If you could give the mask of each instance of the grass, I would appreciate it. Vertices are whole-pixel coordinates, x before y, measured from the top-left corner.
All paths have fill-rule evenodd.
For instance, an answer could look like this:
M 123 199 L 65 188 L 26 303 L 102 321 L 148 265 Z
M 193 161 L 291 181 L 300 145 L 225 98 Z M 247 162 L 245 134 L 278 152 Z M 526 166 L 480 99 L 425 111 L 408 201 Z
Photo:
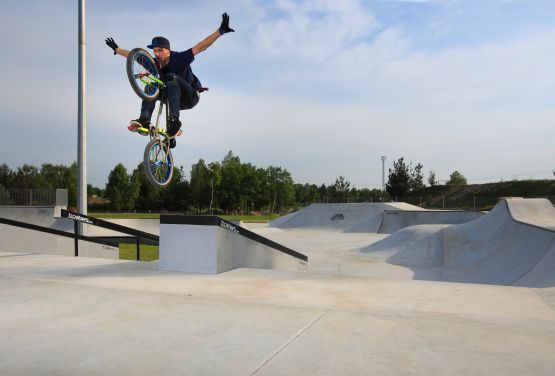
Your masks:
M 94 213 L 94 212 L 87 215 L 97 218 L 110 219 L 160 219 L 160 213 Z M 267 221 L 276 219 L 280 216 L 276 214 L 271 216 L 267 215 L 220 215 L 220 217 L 226 220 L 233 221 L 256 222 L 267 222 Z M 167 213 L 170 214 L 177 214 L 175 213 Z
M 257 222 L 266 222 L 270 220 L 270 216 L 268 215 L 262 215 L 258 216 L 252 215 L 221 215 L 220 217 L 226 220 L 231 221 Z M 280 216 L 276 214 L 271 216 L 271 220 L 277 219 Z
M 159 259 L 159 246 L 154 245 L 140 244 L 139 251 L 140 249 L 140 261 L 153 261 Z M 136 260 L 136 244 L 124 243 L 119 243 L 119 258 L 123 260 Z
M 115 213 L 93 212 L 88 214 L 89 216 L 97 218 L 112 219 L 160 219 L 160 213 Z

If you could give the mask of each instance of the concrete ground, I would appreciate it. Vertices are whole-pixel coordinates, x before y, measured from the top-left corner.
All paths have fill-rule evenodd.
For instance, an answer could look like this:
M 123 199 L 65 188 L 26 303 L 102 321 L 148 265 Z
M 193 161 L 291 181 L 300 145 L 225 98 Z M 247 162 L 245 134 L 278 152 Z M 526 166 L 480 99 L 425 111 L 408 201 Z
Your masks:
M 196 275 L 159 271 L 155 263 L 0 252 L 0 367 L 2 374 L 16 375 L 287 375 L 555 375 L 555 288 L 542 289 L 411 280 L 410 270 L 381 262 L 364 260 L 352 250 L 383 238 L 383 235 L 286 231 L 259 227 L 259 232 L 309 255 L 310 272 L 281 272 L 268 270 L 238 269 L 218 275 Z

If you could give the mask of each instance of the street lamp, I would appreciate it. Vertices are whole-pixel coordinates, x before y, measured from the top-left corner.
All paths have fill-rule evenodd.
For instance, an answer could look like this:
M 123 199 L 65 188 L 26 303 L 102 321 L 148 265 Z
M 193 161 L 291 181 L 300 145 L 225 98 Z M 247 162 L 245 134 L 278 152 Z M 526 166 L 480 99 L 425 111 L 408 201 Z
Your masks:
M 85 0 L 79 0 L 78 12 L 78 161 L 77 204 L 79 213 L 87 215 L 87 149 L 86 126 L 86 56 L 85 33 Z M 80 222 L 79 230 L 79 234 L 86 235 L 85 226 Z
M 385 166 L 386 156 L 381 156 L 382 166 L 382 192 L 385 192 Z

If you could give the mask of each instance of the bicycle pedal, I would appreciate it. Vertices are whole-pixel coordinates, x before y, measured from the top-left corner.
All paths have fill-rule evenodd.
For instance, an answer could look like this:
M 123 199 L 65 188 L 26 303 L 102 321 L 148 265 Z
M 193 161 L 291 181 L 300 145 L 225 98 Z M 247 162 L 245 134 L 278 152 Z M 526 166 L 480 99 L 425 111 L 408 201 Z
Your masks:
M 143 136 L 147 136 L 148 134 L 148 130 L 145 130 L 147 129 L 134 124 L 128 126 L 128 130 L 132 132 L 135 132 Z

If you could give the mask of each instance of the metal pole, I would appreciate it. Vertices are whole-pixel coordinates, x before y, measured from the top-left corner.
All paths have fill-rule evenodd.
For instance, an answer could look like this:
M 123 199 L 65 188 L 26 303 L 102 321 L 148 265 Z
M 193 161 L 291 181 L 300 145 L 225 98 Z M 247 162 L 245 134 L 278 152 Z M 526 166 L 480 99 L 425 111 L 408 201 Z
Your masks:
M 138 237 L 136 237 L 136 260 L 139 261 L 140 261 L 140 238 Z
M 386 191 L 385 190 L 385 166 L 386 156 L 381 156 L 382 166 L 382 192 Z
M 78 257 L 79 253 L 78 248 L 78 238 L 79 240 L 78 230 L 79 224 L 78 226 L 78 221 L 74 220 L 74 256 L 77 257 Z
M 78 42 L 79 46 L 78 61 L 78 181 L 77 204 L 79 213 L 87 215 L 87 185 L 86 132 L 86 55 L 85 32 L 85 0 L 79 0 L 79 5 L 78 9 L 79 15 L 79 34 Z M 86 228 L 81 222 L 79 225 L 79 233 L 86 236 Z

